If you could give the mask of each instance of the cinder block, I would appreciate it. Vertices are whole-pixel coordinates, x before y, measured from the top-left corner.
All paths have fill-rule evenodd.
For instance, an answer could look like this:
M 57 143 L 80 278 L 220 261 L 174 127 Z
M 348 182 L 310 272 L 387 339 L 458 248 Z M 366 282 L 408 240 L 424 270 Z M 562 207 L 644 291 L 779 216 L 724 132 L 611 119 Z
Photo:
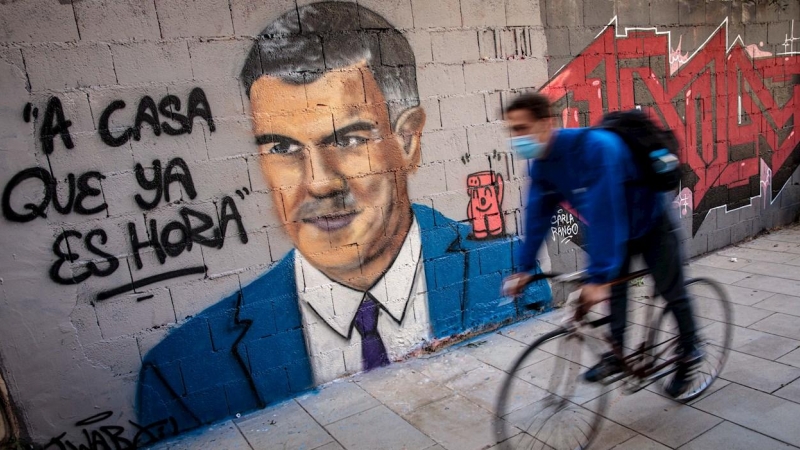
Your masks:
M 501 92 L 485 93 L 484 96 L 486 108 L 486 112 L 487 120 L 491 122 L 503 120 L 503 114 Z
M 234 156 L 254 156 L 259 154 L 259 148 L 255 142 L 255 138 L 253 134 L 251 120 L 244 116 L 239 117 L 241 118 L 229 117 L 215 119 L 215 131 L 212 133 L 206 133 L 207 138 L 206 143 L 209 159 L 213 159 L 224 158 Z
M 99 323 L 105 339 L 114 339 L 134 334 L 147 329 L 176 322 L 171 299 L 168 290 L 164 289 L 147 290 L 147 295 L 153 294 L 153 298 L 137 302 L 137 298 L 143 297 L 143 292 L 124 294 L 96 303 L 96 309 Z M 134 338 L 133 342 L 138 355 L 138 349 Z
M 267 25 L 279 16 L 288 11 L 296 10 L 295 0 L 274 0 L 267 2 L 256 0 L 230 0 L 230 5 L 234 31 L 237 36 L 258 36 Z
M 421 30 L 405 30 L 401 33 L 408 41 L 414 53 L 417 66 L 428 63 L 433 61 L 432 47 L 431 40 L 431 36 L 429 32 Z
M 55 42 L 74 41 L 80 38 L 71 2 L 55 2 L 48 0 L 30 0 L 24 1 L 3 2 L 0 7 L 0 42 Z
M 583 11 L 583 24 L 588 27 L 603 26 L 608 25 L 614 16 L 622 16 L 616 12 L 614 0 L 593 0 L 584 4 Z M 648 12 L 647 4 L 645 7 L 645 20 L 637 25 L 642 26 L 649 22 L 646 17 Z
M 383 17 L 397 29 L 409 29 L 414 28 L 411 0 L 360 0 L 358 3 L 360 8 L 365 7 Z
M 269 266 L 273 261 L 270 255 L 270 247 L 267 231 L 247 232 L 247 243 L 242 243 L 238 236 L 229 236 L 225 241 L 223 248 L 209 252 L 204 252 L 204 258 L 208 271 L 209 277 L 215 277 L 240 272 L 251 268 L 260 270 Z
M 748 24 L 745 28 L 745 32 L 743 36 L 742 36 L 745 43 L 749 44 L 754 43 L 760 45 L 761 47 L 762 43 L 766 46 L 768 39 L 768 26 L 765 24 L 757 24 Z
M 283 227 L 277 227 L 267 230 L 267 232 L 270 244 L 270 254 L 273 261 L 279 261 L 286 256 L 286 254 L 294 248 L 294 246 L 291 240 L 286 233 Z
M 450 130 L 441 130 L 423 134 L 421 141 L 422 145 L 422 164 L 428 164 L 434 162 L 460 158 L 469 153 L 466 130 L 462 129 L 454 129 Z
M 465 92 L 465 83 L 463 69 L 462 65 L 453 65 L 431 64 L 417 68 L 418 91 L 421 98 L 437 97 L 448 95 L 461 94 Z
M 125 337 L 117 339 L 99 342 L 82 347 L 85 356 L 95 367 L 100 366 L 108 369 L 113 375 L 118 376 L 137 373 L 141 366 L 141 358 L 136 338 L 132 337 Z
M 478 31 L 479 55 L 481 60 L 494 59 L 499 57 L 499 53 L 497 35 L 497 30 L 493 29 L 487 29 Z
M 555 56 L 566 56 L 571 55 L 569 29 L 565 28 L 548 28 L 544 30 L 547 42 L 548 56 L 552 57 Z
M 540 4 L 540 0 L 506 0 L 506 7 L 505 5 L 507 24 L 509 26 L 543 26 Z
M 459 30 L 457 31 L 447 31 L 432 33 L 431 37 L 433 54 L 434 61 L 445 63 L 459 63 L 478 60 L 480 56 L 478 45 L 477 32 L 474 30 Z
M 193 281 L 175 286 L 169 289 L 171 294 L 177 317 L 179 322 L 189 317 L 197 314 L 235 292 L 240 288 L 238 275 L 228 275 L 219 277 Z M 148 339 L 140 338 L 139 341 L 140 348 L 147 345 Z M 146 354 L 146 349 L 142 349 L 142 355 Z
M 244 38 L 236 39 L 189 41 L 189 49 L 193 79 L 205 81 L 227 79 L 239 79 L 241 69 L 254 43 L 252 39 Z
M 426 116 L 426 120 L 423 132 L 429 132 L 441 128 L 441 116 L 438 97 L 430 97 L 420 101 L 420 106 L 424 109 Z
M 706 7 L 706 24 L 719 24 L 727 18 L 733 19 L 733 2 L 707 2 Z M 737 1 L 736 6 L 741 6 Z M 730 22 L 737 22 L 734 20 L 730 20 Z
M 451 27 L 457 27 L 462 25 L 460 5 L 459 0 L 443 0 L 439 1 L 419 0 L 411 0 L 414 23 L 414 28 Z
M 679 4 L 671 0 L 650 0 L 650 17 L 649 24 L 657 26 L 672 26 L 680 24 Z
M 27 89 L 27 78 L 25 67 L 20 49 L 0 49 L 0 92 L 4 92 L 0 99 L 0 117 L 4 118 L 0 123 L 0 148 L 9 150 L 26 142 L 33 142 L 33 121 L 24 122 L 22 112 L 25 104 L 30 101 L 30 95 Z
M 467 222 L 467 208 L 470 198 L 466 189 L 462 189 L 455 191 L 449 191 L 432 197 L 433 208 L 449 219 L 459 222 Z
M 495 62 L 490 62 L 468 63 L 464 65 L 464 76 L 466 84 L 466 90 L 470 93 L 484 91 L 494 91 L 508 89 L 508 70 L 506 61 L 497 61 Z
M 650 15 L 649 7 L 650 5 L 650 0 L 625 0 L 627 1 L 618 3 L 617 8 L 618 19 L 620 26 L 639 27 L 644 27 L 649 23 Z M 594 4 L 590 5 L 587 4 L 584 8 L 588 10 L 590 7 L 594 9 Z M 585 11 L 585 17 L 591 16 Z M 603 5 L 607 8 L 609 5 Z M 609 15 L 607 19 L 612 18 Z M 607 13 L 607 9 L 603 11 Z
M 445 168 L 446 190 L 449 192 L 466 191 L 468 187 L 467 180 L 471 174 L 492 169 L 489 160 L 489 156 L 485 155 L 470 155 L 470 159 L 452 159 L 444 162 Z M 465 193 L 468 201 L 470 197 Z
M 73 4 L 81 38 L 87 41 L 117 41 L 129 39 L 152 40 L 157 40 L 161 38 L 155 6 L 154 2 L 133 2 L 106 0 L 84 0 Z
M 282 213 L 275 204 L 273 192 L 256 191 L 252 191 L 246 198 L 246 202 L 237 202 L 243 221 L 245 228 L 248 232 L 255 232 L 282 226 L 282 221 L 279 217 Z M 282 204 L 278 205 L 282 208 Z
M 754 235 L 754 222 L 756 222 L 752 219 L 735 224 L 731 229 L 731 243 L 734 244 L 738 243 Z
M 23 49 L 25 59 L 32 90 L 36 91 L 47 90 L 59 90 L 102 85 L 112 85 L 117 81 L 111 52 L 107 44 L 77 44 L 49 45 L 41 47 L 27 47 Z
M 732 211 L 726 211 L 725 207 L 717 209 L 716 220 L 716 228 L 720 230 L 731 227 L 738 223 L 742 220 L 740 215 L 741 211 L 740 209 L 736 209 Z
M 139 348 L 139 354 L 143 356 L 145 355 L 157 345 L 168 335 L 172 328 L 168 326 L 157 329 L 149 330 L 138 335 L 136 337 L 137 344 Z M 178 320 L 179 324 L 182 320 Z
M 161 42 L 134 42 L 122 44 L 112 44 L 111 49 L 119 84 L 140 84 L 150 82 L 172 82 L 192 79 L 192 65 L 187 44 L 184 40 Z
M 412 202 L 419 199 L 428 198 L 441 193 L 446 192 L 447 188 L 445 177 L 445 173 L 444 164 L 440 162 L 439 163 L 425 164 L 419 166 L 414 174 L 412 174 L 408 185 L 409 197 Z
M 705 23 L 706 15 L 705 10 L 706 2 L 681 2 L 679 8 L 680 25 L 700 25 Z
M 199 3 L 192 0 L 155 0 L 162 34 L 164 38 L 183 37 L 202 37 L 229 36 L 233 34 L 233 25 L 231 11 L 228 0 L 209 0 Z
M 238 202 L 246 202 L 249 196 L 243 189 L 250 190 L 250 184 L 247 163 L 243 158 L 233 158 L 229 159 L 219 159 L 211 161 L 203 161 L 194 163 L 190 168 L 193 180 L 195 180 L 197 191 L 197 197 L 192 201 L 219 201 L 222 197 L 229 196 Z M 245 196 L 242 200 L 237 193 L 238 189 Z
M 503 123 L 491 123 L 484 125 L 467 128 L 467 136 L 470 154 L 474 155 L 483 154 L 490 154 L 494 152 L 504 152 L 507 148 L 507 140 L 508 134 Z
M 440 103 L 442 122 L 444 128 L 481 124 L 487 122 L 483 95 L 469 95 L 463 96 L 441 98 Z
M 463 26 L 468 27 L 501 27 L 506 26 L 506 21 L 505 0 L 461 0 L 461 5 Z
M 546 25 L 548 28 L 559 27 L 573 27 L 583 25 L 583 14 L 584 0 L 562 0 L 564 1 L 553 2 L 551 1 L 546 3 Z
M 576 56 L 583 52 L 595 39 L 598 34 L 602 31 L 602 27 L 594 27 L 590 28 L 574 28 L 569 30 L 570 55 Z
M 169 94 L 177 96 L 181 99 L 182 107 L 185 110 L 190 94 L 194 89 L 199 87 L 203 92 L 209 104 L 212 116 L 215 120 L 220 119 L 240 119 L 244 116 L 243 92 L 242 85 L 235 79 L 229 78 L 218 80 L 212 83 L 207 83 L 195 81 L 186 81 L 173 84 L 167 87 Z M 201 119 L 196 119 L 196 123 L 201 123 L 205 125 L 206 122 Z
M 92 344 L 102 341 L 102 336 L 95 311 L 95 308 L 88 303 L 79 301 L 70 314 L 70 322 L 76 331 L 78 339 L 82 346 L 86 346 Z
M 409 44 L 405 36 L 394 32 L 383 32 L 379 34 L 381 64 L 388 66 L 413 66 L 416 60 L 412 50 L 410 55 L 408 49 Z
M 530 88 L 541 87 L 548 80 L 547 69 L 547 64 L 545 60 L 537 58 L 531 58 L 523 60 L 513 60 L 508 62 L 509 82 L 510 89 Z
M 775 45 L 783 45 L 788 37 L 792 37 L 792 22 L 787 20 L 787 21 L 769 23 L 767 26 L 767 43 Z
M 719 249 L 727 246 L 731 244 L 731 228 L 727 228 L 725 229 L 717 230 L 708 235 L 708 250 L 711 251 Z
M 557 73 L 574 59 L 572 56 L 560 56 L 558 57 L 548 57 L 547 60 L 548 74 L 548 78 L 551 78 Z

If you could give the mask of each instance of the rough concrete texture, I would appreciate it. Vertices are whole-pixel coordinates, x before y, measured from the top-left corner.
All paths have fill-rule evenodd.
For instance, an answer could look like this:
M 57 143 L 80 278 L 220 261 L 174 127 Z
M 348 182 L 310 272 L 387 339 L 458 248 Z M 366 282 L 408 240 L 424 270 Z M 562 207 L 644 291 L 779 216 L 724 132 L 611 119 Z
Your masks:
M 361 352 L 360 335 L 322 337 L 324 343 L 344 339 L 336 352 L 305 353 L 304 339 L 326 319 L 300 312 L 298 295 L 311 302 L 328 287 L 298 293 L 281 282 L 268 283 L 269 302 L 246 289 L 274 271 L 288 253 L 311 238 L 295 231 L 311 225 L 293 213 L 303 198 L 344 198 L 326 195 L 334 162 L 351 171 L 346 183 L 399 194 L 390 201 L 364 199 L 376 236 L 394 236 L 392 212 L 412 202 L 436 210 L 417 209 L 425 258 L 422 297 L 441 295 L 450 311 L 408 310 L 431 330 L 428 341 L 516 319 L 513 307 L 496 298 L 500 280 L 515 268 L 509 253 L 521 230 L 528 165 L 509 154 L 500 111 L 519 93 L 541 89 L 552 95 L 567 126 L 609 108 L 634 107 L 632 97 L 655 104 L 677 102 L 703 64 L 692 65 L 689 57 L 722 60 L 724 54 L 746 50 L 748 85 L 758 98 L 743 96 L 741 120 L 723 125 L 720 118 L 704 122 L 703 134 L 716 130 L 700 153 L 721 157 L 701 173 L 697 160 L 687 162 L 694 172 L 674 202 L 684 228 L 686 254 L 695 257 L 797 219 L 800 202 L 800 174 L 797 170 L 797 87 L 786 74 L 797 73 L 800 40 L 790 20 L 800 18 L 800 7 L 790 1 L 785 11 L 762 5 L 713 8 L 694 2 L 631 2 L 600 0 L 369 0 L 312 27 L 298 24 L 311 0 L 61 1 L 0 1 L 0 183 L 4 187 L 0 266 L 0 368 L 1 439 L 9 433 L 43 444 L 80 446 L 84 435 L 108 425 L 124 427 L 121 436 L 139 446 L 153 439 L 133 426 L 155 416 L 140 403 L 151 394 L 179 413 L 162 429 L 165 435 L 264 406 L 314 386 L 313 373 L 300 365 L 338 354 L 337 367 Z M 321 224 L 325 237 L 303 251 L 322 267 L 324 261 L 369 261 L 369 246 L 357 236 L 337 242 L 334 229 Z M 266 104 L 255 115 L 240 73 L 255 43 L 265 46 L 253 66 L 281 65 L 276 71 L 294 81 L 259 90 Z M 552 270 L 573 270 L 585 260 L 579 232 L 547 238 Z M 597 30 L 616 15 L 624 27 L 659 27 L 659 33 L 635 37 L 644 44 L 625 54 L 622 28 L 597 38 Z M 380 115 L 387 128 L 337 136 L 345 111 Z M 667 111 L 666 120 L 693 123 L 697 105 L 710 104 L 706 78 L 700 78 L 694 103 Z M 356 161 L 316 158 L 319 141 L 327 137 L 339 146 L 356 145 L 364 156 Z M 254 143 L 254 119 L 262 136 L 282 135 L 308 144 L 308 159 L 280 153 L 298 148 L 290 141 Z M 421 150 L 408 171 L 399 153 L 386 157 L 387 141 Z M 277 158 L 305 160 L 305 180 L 293 176 L 297 169 L 271 174 Z M 413 270 L 381 284 L 388 295 L 415 278 Z M 326 74 L 317 91 L 315 70 L 339 59 L 349 62 Z M 673 75 L 667 98 L 658 97 L 645 68 L 661 83 Z M 421 136 L 417 145 L 389 133 L 400 118 L 407 120 L 401 133 Z M 497 209 L 492 214 L 476 213 L 473 195 L 481 195 Z M 304 63 L 283 57 L 287 47 L 303 44 Z M 384 79 L 383 97 L 370 96 L 370 79 Z M 413 269 L 416 256 L 408 248 L 396 265 Z M 622 82 L 591 65 L 599 61 L 601 54 Z M 364 50 L 353 61 L 336 53 L 344 47 Z M 731 103 L 734 91 L 715 93 L 719 105 Z M 392 351 L 407 345 L 408 333 L 391 340 Z M 282 23 L 257 40 L 263 28 L 281 16 Z M 357 359 L 338 376 L 360 371 L 362 361 Z M 401 114 L 418 103 L 427 116 Z M 392 411 L 380 410 L 387 423 L 400 423 Z M 214 431 L 225 437 L 234 425 L 222 423 Z M 311 129 L 319 132 L 316 140 L 296 138 Z M 727 160 L 727 145 L 735 146 L 736 163 Z M 736 78 L 718 78 L 715 87 L 736 83 Z M 728 35 L 713 32 L 727 18 Z M 261 324 L 246 317 L 249 313 L 270 319 Z M 366 69 L 349 65 L 370 56 Z M 347 105 L 342 105 L 343 92 L 356 93 Z M 150 367 L 159 368 L 154 381 L 146 379 Z M 365 422 L 356 412 L 348 426 Z M 417 436 L 420 447 L 430 444 L 429 438 Z M 550 297 L 543 287 L 537 300 Z M 340 98 L 322 98 L 335 90 Z

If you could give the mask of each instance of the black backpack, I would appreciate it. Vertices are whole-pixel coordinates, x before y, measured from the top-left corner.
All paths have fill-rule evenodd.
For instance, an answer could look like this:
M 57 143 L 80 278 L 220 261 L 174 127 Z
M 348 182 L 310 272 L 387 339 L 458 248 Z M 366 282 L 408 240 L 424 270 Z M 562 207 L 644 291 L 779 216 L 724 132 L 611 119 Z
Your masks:
M 641 182 L 657 191 L 671 191 L 677 189 L 681 180 L 681 172 L 678 157 L 678 142 L 673 132 L 662 128 L 651 120 L 645 113 L 637 109 L 611 112 L 604 115 L 600 123 L 595 128 L 605 129 L 614 132 L 623 140 L 630 150 L 642 176 Z

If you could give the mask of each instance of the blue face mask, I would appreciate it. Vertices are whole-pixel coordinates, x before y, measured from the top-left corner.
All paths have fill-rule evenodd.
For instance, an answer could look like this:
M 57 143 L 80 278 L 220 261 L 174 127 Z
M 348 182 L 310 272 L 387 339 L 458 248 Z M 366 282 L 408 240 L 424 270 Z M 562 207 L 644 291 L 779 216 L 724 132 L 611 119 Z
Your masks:
M 546 145 L 539 142 L 533 135 L 528 135 L 524 136 L 517 136 L 509 138 L 509 144 L 512 150 L 523 159 L 537 159 L 541 157 L 546 149 Z

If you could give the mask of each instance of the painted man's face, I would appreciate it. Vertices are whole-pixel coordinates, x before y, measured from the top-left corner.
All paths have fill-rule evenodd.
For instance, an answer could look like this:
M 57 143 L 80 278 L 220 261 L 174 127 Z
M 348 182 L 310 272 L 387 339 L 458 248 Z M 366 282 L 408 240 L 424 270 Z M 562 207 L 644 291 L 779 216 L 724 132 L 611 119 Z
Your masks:
M 254 122 L 254 131 L 262 157 L 262 171 L 273 192 L 274 203 L 296 248 L 316 267 L 339 282 L 357 275 L 363 265 L 378 259 L 406 235 L 410 214 L 406 184 L 407 173 L 419 163 L 419 134 L 424 124 L 424 112 L 419 108 L 412 108 L 401 114 L 393 131 L 383 95 L 370 70 L 363 63 L 328 73 L 310 84 L 291 84 L 270 76 L 262 76 L 252 85 L 250 96 Z

